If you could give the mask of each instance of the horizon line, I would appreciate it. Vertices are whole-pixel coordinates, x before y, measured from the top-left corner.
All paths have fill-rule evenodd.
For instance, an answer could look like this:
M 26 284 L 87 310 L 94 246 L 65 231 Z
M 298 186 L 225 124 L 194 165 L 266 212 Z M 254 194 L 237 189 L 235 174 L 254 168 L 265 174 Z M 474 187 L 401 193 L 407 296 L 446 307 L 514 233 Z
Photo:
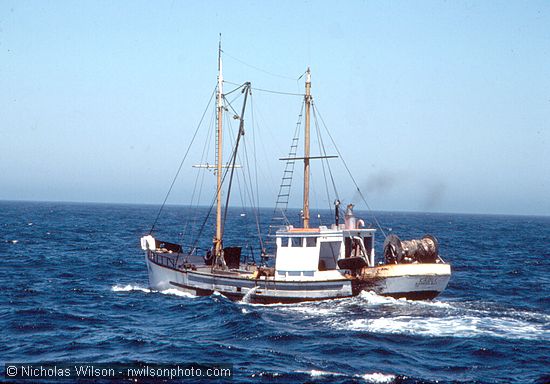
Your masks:
M 365 212 L 388 213 L 405 213 L 428 214 L 468 215 L 491 216 L 508 216 L 531 217 L 550 217 L 550 214 L 504 213 L 490 213 L 468 212 L 431 211 L 399 210 L 370 210 L 366 208 L 358 208 L 357 211 Z M 160 207 L 162 203 L 153 203 L 143 202 L 139 203 L 125 202 L 86 201 L 62 200 L 43 200 L 21 199 L 6 199 L 0 198 L 0 203 L 6 202 L 11 203 L 49 203 L 72 204 L 114 205 L 145 206 L 151 206 Z M 166 203 L 165 205 L 173 207 L 189 207 L 189 204 L 177 203 Z M 236 208 L 251 209 L 251 207 L 235 205 L 228 208 Z M 270 209 L 274 211 L 275 207 L 262 206 L 257 209 Z M 209 205 L 195 205 L 191 207 L 209 208 Z M 299 207 L 289 207 L 288 210 L 297 210 L 302 209 Z M 328 208 L 323 208 L 315 210 L 319 211 L 328 211 Z

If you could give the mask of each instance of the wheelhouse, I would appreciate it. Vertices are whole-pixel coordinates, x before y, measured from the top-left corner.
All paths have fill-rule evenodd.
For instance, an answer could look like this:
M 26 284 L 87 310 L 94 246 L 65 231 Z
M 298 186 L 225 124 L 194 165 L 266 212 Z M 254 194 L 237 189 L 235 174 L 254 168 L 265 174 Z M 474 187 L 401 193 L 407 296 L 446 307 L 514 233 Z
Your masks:
M 348 229 L 335 227 L 329 228 L 322 226 L 315 228 L 295 228 L 290 225 L 276 232 L 276 255 L 275 270 L 278 278 L 292 278 L 317 277 L 328 274 L 324 272 L 336 271 L 341 277 L 341 272 L 346 271 L 345 263 L 339 261 L 344 259 L 357 260 L 370 267 L 374 266 L 375 253 L 373 245 L 376 230 L 359 228 L 355 229 Z

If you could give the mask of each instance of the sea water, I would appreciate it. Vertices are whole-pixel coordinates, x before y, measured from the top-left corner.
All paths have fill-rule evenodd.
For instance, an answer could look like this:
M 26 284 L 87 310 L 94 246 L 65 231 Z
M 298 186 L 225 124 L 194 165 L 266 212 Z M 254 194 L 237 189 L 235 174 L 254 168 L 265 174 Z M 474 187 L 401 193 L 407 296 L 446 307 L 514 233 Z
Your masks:
M 244 302 L 232 302 L 221 295 L 197 297 L 173 289 L 161 292 L 149 290 L 144 255 L 139 246 L 139 237 L 148 233 L 159 207 L 153 206 L 51 203 L 0 202 L 0 371 L 6 362 L 68 362 L 113 363 L 136 362 L 169 363 L 224 363 L 233 365 L 233 382 L 328 383 L 435 383 L 465 382 L 488 383 L 550 383 L 550 217 L 530 217 L 416 213 L 377 213 L 383 230 L 409 240 L 431 232 L 439 239 L 441 256 L 452 264 L 453 275 L 446 290 L 433 301 L 394 300 L 366 291 L 356 298 L 289 305 L 255 305 Z M 201 232 L 205 210 L 197 214 L 184 207 L 166 206 L 154 232 L 163 240 L 197 245 L 201 249 L 208 247 L 211 237 L 211 216 Z M 243 245 L 243 256 L 259 262 L 257 247 L 255 214 L 230 209 L 224 245 Z M 271 210 L 261 210 L 259 220 L 263 229 L 269 221 Z M 321 213 L 322 224 L 330 224 L 332 214 Z M 371 222 L 371 217 L 357 210 L 357 216 Z M 377 252 L 381 254 L 382 235 L 379 230 Z M 0 381 L 9 381 L 2 373 Z

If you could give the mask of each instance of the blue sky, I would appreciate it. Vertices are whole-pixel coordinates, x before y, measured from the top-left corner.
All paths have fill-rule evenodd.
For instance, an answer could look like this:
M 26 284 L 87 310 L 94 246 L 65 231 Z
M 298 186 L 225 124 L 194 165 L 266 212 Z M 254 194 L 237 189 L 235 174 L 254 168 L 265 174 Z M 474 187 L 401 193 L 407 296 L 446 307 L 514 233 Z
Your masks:
M 218 34 L 223 36 L 225 79 L 237 83 L 250 80 L 254 87 L 301 93 L 304 83 L 296 81 L 308 65 L 312 68 L 313 92 L 316 104 L 374 210 L 533 214 L 550 215 L 550 3 L 546 1 L 515 2 L 364 1 L 142 1 L 0 1 L 0 199 L 148 203 L 161 202 L 215 84 Z M 286 154 L 300 107 L 300 98 L 254 92 L 255 126 L 263 164 L 268 164 L 260 180 L 260 201 L 262 206 L 273 206 L 282 164 L 276 159 Z M 189 167 L 200 155 L 201 143 L 193 153 L 170 202 L 187 203 L 196 170 Z M 343 171 L 334 166 L 341 199 L 354 201 L 354 189 Z M 322 185 L 317 187 L 313 200 L 325 207 Z M 292 204 L 298 207 L 300 194 L 297 190 Z M 263 70 L 257 70 L 233 58 Z

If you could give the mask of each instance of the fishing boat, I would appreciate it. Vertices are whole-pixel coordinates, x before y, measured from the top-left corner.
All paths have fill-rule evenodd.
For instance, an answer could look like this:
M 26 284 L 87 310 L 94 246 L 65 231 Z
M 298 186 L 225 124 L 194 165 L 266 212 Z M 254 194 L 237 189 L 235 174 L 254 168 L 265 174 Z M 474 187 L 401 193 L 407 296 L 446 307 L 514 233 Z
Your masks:
M 375 237 L 377 229 L 366 226 L 364 221 L 355 216 L 352 203 L 341 210 L 339 200 L 335 200 L 333 222 L 327 225 L 311 225 L 309 199 L 310 161 L 332 156 L 310 156 L 311 73 L 309 67 L 305 75 L 305 91 L 303 98 L 305 119 L 304 130 L 304 154 L 299 158 L 294 151 L 290 157 L 281 159 L 290 162 L 303 161 L 303 205 L 299 225 L 283 224 L 270 234 L 274 244 L 272 254 L 262 247 L 262 263 L 243 262 L 242 257 L 242 246 L 225 247 L 223 238 L 228 199 L 224 208 L 222 189 L 231 185 L 234 170 L 239 167 L 235 162 L 240 137 L 244 134 L 244 113 L 250 82 L 243 86 L 244 101 L 241 114 L 239 131 L 230 160 L 224 163 L 222 150 L 224 101 L 221 42 L 218 52 L 218 71 L 216 93 L 216 164 L 203 166 L 215 170 L 217 185 L 215 201 L 216 217 L 212 246 L 202 255 L 194 248 L 185 251 L 182 244 L 157 239 L 152 231 L 141 238 L 141 247 L 145 252 L 150 287 L 155 290 L 176 289 L 201 296 L 219 293 L 233 300 L 244 300 L 251 303 L 290 303 L 353 297 L 364 291 L 372 291 L 380 295 L 416 300 L 433 299 L 445 289 L 451 276 L 451 266 L 441 258 L 437 239 L 429 234 L 419 239 L 403 241 L 393 234 L 385 237 L 382 257 L 375 256 Z

